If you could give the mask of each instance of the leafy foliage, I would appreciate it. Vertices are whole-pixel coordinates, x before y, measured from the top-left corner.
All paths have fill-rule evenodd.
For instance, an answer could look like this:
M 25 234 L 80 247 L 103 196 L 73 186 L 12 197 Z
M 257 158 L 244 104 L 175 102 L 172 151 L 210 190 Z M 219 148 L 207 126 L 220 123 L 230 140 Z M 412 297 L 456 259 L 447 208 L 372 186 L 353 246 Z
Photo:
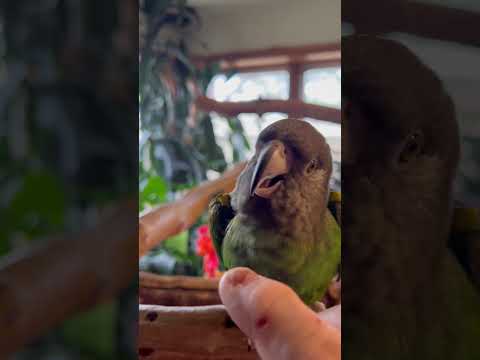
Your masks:
M 0 125 L 0 183 L 2 190 L 0 210 L 0 257 L 38 243 L 62 233 L 74 233 L 96 223 L 98 213 L 108 204 L 137 191 L 136 178 L 137 144 L 135 136 L 138 125 L 135 120 L 137 109 L 137 82 L 136 13 L 129 18 L 128 8 L 134 3 L 130 0 L 116 0 L 112 2 L 89 0 L 79 2 L 18 0 L 2 2 L 0 6 L 0 84 L 1 88 L 0 111 L 2 118 Z M 16 355 L 16 359 L 31 358 L 42 359 L 55 357 L 67 359 L 96 358 L 118 358 L 120 346 L 118 334 L 123 332 L 116 320 L 122 316 L 116 305 L 119 300 L 115 298 L 111 303 L 77 316 L 76 320 L 62 326 Z M 96 331 L 87 336 L 86 329 L 94 322 Z M 132 345 L 121 354 L 132 355 Z
M 212 171 L 219 173 L 224 171 L 228 165 L 223 151 L 215 135 L 211 115 L 196 111 L 194 101 L 197 94 L 206 92 L 207 87 L 211 80 L 219 71 L 219 65 L 213 64 L 199 70 L 194 64 L 188 49 L 186 37 L 202 25 L 197 12 L 184 1 L 146 1 L 140 2 L 139 119 L 140 123 L 139 162 L 139 195 L 141 212 L 163 203 L 174 200 L 184 192 L 207 179 L 207 174 Z M 194 275 L 201 275 L 201 260 L 195 253 L 194 235 L 196 227 L 206 220 L 202 218 L 193 228 L 166 241 L 141 259 L 140 264 L 141 269 L 161 273 L 184 273 Z M 233 130 L 231 140 L 234 149 L 234 161 L 244 160 L 248 145 L 240 122 L 225 119 Z

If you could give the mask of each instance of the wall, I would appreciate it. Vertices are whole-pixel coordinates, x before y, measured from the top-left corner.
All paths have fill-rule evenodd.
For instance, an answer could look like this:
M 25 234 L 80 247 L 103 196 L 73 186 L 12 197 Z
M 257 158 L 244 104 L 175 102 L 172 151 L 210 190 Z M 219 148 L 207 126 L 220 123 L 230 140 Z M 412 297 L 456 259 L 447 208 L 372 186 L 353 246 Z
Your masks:
M 297 0 L 293 1 L 283 0 L 227 0 L 192 0 L 188 2 L 199 11 L 203 24 L 199 31 L 192 34 L 190 43 L 194 53 L 202 54 L 284 46 L 293 46 L 323 43 L 334 43 L 340 41 L 340 17 L 341 13 L 339 0 Z

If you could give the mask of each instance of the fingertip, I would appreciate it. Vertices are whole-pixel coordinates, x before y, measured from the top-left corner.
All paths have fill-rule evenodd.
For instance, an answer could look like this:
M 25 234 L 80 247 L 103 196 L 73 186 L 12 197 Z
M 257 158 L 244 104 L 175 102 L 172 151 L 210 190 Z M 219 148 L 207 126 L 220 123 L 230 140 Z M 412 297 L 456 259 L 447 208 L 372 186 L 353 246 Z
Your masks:
M 219 287 L 224 290 L 232 288 L 243 285 L 253 280 L 257 277 L 256 273 L 250 269 L 245 267 L 238 267 L 227 271 L 222 277 L 220 281 Z
M 258 276 L 255 272 L 245 267 L 238 267 L 228 271 L 221 277 L 219 285 L 219 294 L 222 301 L 224 305 L 228 307 L 232 301 L 239 297 L 239 293 L 238 295 L 239 289 L 243 286 L 245 286 L 255 280 Z
M 335 305 L 317 314 L 318 318 L 325 321 L 331 326 L 339 330 L 341 330 L 341 305 Z
M 221 299 L 232 319 L 237 325 L 255 344 L 257 350 L 262 357 L 268 359 L 286 359 L 303 358 L 308 354 L 339 353 L 339 331 L 337 322 L 340 318 L 329 312 L 322 316 L 317 317 L 315 313 L 303 303 L 293 290 L 284 284 L 261 276 L 247 268 L 238 268 L 228 271 L 221 279 L 219 288 Z M 317 347 L 317 342 L 321 343 L 321 347 Z
M 252 311 L 248 298 L 251 290 L 246 291 L 246 288 L 250 288 L 260 277 L 253 271 L 248 268 L 242 267 L 229 270 L 225 273 L 220 280 L 219 287 L 219 292 L 220 298 L 231 318 L 243 332 L 249 336 L 250 333 L 252 320 L 251 321 Z

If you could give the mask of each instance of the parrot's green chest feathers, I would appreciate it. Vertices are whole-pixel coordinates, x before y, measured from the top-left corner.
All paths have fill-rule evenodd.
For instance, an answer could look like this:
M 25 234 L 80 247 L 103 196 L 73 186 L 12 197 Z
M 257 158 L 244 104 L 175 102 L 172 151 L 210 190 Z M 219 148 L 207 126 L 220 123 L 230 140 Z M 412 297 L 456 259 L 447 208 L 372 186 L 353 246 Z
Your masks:
M 261 220 L 242 214 L 234 215 L 228 223 L 218 250 L 226 268 L 241 267 L 248 267 L 262 275 L 282 282 L 290 286 L 306 304 L 310 305 L 321 299 L 331 280 L 337 272 L 340 261 L 340 227 L 332 215 L 326 208 L 322 223 L 316 226 L 312 225 L 306 228 L 314 227 L 317 231 L 299 231 L 298 227 L 292 225 L 290 231 L 280 231 L 275 227 L 263 227 Z M 210 229 L 216 229 L 219 218 L 211 215 L 215 212 L 215 200 L 211 206 Z M 226 206 L 226 195 L 221 195 L 217 200 L 216 214 L 222 212 L 218 204 L 222 201 Z M 228 212 L 227 208 L 223 206 L 223 213 Z
M 332 223 L 332 231 L 322 228 L 313 240 L 306 238 L 310 235 L 306 233 L 298 233 L 299 238 L 288 237 L 272 229 L 263 229 L 245 217 L 240 215 L 234 218 L 230 224 L 225 237 L 222 252 L 225 265 L 229 268 L 241 266 L 248 267 L 262 275 L 285 283 L 294 289 L 306 304 L 312 304 L 320 299 L 337 270 L 340 259 L 340 232 L 337 225 Z

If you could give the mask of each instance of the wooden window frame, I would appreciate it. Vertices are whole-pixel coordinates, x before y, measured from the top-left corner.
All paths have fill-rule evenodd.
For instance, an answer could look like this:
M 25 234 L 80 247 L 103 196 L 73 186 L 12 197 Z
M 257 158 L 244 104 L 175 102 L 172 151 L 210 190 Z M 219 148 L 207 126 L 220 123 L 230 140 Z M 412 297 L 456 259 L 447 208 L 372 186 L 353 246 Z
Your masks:
M 328 121 L 340 124 L 340 110 L 302 102 L 303 73 L 309 69 L 316 68 L 340 66 L 341 62 L 341 44 L 335 44 L 317 44 L 294 47 L 282 47 L 216 54 L 205 56 L 194 56 L 194 62 L 197 66 L 202 67 L 213 62 L 219 63 L 222 70 L 227 71 L 234 70 L 240 72 L 255 72 L 277 70 L 285 70 L 289 72 L 289 100 L 261 100 L 237 103 L 229 102 L 217 102 L 204 96 L 198 96 L 196 104 L 201 110 L 217 112 L 229 116 L 234 116 L 244 112 L 261 114 L 273 111 L 286 113 L 291 117 L 299 118 L 306 117 Z

